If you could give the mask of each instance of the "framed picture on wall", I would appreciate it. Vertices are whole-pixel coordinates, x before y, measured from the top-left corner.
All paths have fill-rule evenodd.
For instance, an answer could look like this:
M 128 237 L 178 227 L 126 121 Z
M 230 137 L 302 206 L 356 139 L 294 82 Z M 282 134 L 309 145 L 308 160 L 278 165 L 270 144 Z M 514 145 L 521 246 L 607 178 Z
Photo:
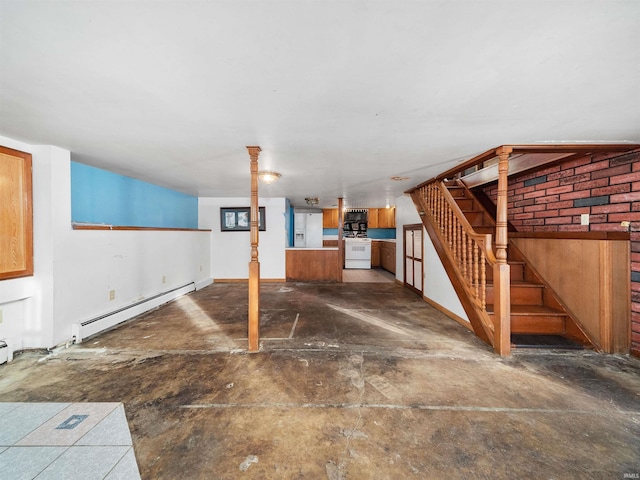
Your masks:
M 227 208 L 220 208 L 221 231 L 250 231 L 250 207 L 229 207 Z M 265 207 L 258 207 L 259 227 L 259 231 L 266 231 L 265 214 Z

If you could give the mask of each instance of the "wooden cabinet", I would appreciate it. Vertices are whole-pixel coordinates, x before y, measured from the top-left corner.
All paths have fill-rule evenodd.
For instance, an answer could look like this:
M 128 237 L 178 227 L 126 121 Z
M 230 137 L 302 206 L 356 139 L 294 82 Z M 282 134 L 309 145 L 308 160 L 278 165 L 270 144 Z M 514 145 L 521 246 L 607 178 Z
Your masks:
M 396 246 L 395 242 L 381 241 L 380 244 L 380 259 L 382 268 L 395 274 L 396 268 Z
M 390 208 L 377 209 L 377 214 L 378 228 L 396 228 L 395 215 L 395 207 Z
M 396 228 L 395 219 L 395 208 L 369 208 L 368 211 L 368 228 Z
M 371 266 L 374 267 L 380 267 L 381 265 L 381 255 L 380 244 L 383 242 L 377 241 L 372 241 L 371 244 Z
M 369 229 L 374 228 L 381 228 L 379 227 L 378 216 L 378 210 L 380 209 L 374 208 L 369 208 L 368 211 L 368 227 Z
M 391 208 L 372 208 L 368 209 L 368 228 L 396 228 L 395 215 L 395 207 Z M 323 228 L 338 228 L 338 208 L 331 208 L 329 209 L 323 209 Z
M 338 208 L 333 208 L 331 209 L 323 209 L 323 228 L 338 228 Z

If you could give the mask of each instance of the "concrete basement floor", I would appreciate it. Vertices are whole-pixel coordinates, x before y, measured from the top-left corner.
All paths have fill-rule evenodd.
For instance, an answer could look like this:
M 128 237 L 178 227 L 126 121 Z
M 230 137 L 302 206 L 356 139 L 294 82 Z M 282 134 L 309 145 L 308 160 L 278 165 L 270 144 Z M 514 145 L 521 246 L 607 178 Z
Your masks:
M 0 399 L 5 402 L 123 402 L 142 479 L 396 479 L 400 478 L 441 479 L 585 478 L 594 479 L 640 478 L 640 361 L 636 358 L 580 352 L 519 351 L 509 358 L 501 358 L 460 325 L 430 307 L 412 292 L 392 283 L 303 284 L 271 283 L 262 285 L 261 354 L 246 354 L 247 284 L 220 284 L 209 286 L 78 345 L 50 353 L 25 353 L 0 369 Z

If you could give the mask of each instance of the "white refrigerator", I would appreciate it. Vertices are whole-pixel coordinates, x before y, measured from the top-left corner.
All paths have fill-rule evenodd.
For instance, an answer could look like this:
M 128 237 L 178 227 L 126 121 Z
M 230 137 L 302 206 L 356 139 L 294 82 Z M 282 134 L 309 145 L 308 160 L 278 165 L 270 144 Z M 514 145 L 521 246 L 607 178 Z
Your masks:
M 322 248 L 323 244 L 323 220 L 322 213 L 303 213 L 294 213 L 294 247 L 301 248 Z

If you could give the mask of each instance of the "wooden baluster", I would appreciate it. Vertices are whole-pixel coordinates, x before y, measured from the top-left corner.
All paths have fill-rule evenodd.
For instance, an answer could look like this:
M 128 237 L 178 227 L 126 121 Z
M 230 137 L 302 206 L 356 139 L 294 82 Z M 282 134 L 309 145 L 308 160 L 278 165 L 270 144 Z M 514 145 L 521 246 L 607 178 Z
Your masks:
M 466 281 L 467 277 L 467 247 L 466 243 L 467 237 L 466 231 L 462 228 L 461 236 L 461 240 L 462 262 L 462 274 Z
M 458 263 L 457 239 L 458 227 L 457 217 L 452 213 L 452 251 L 454 259 L 455 262 Z
M 481 249 L 480 267 L 481 271 L 480 276 L 480 283 L 481 305 L 481 309 L 486 312 L 486 259 L 484 251 L 484 248 Z
M 478 278 L 479 274 L 478 263 L 478 244 L 474 240 L 473 245 L 473 282 L 475 293 L 475 297 L 477 301 L 479 296 L 478 285 Z

